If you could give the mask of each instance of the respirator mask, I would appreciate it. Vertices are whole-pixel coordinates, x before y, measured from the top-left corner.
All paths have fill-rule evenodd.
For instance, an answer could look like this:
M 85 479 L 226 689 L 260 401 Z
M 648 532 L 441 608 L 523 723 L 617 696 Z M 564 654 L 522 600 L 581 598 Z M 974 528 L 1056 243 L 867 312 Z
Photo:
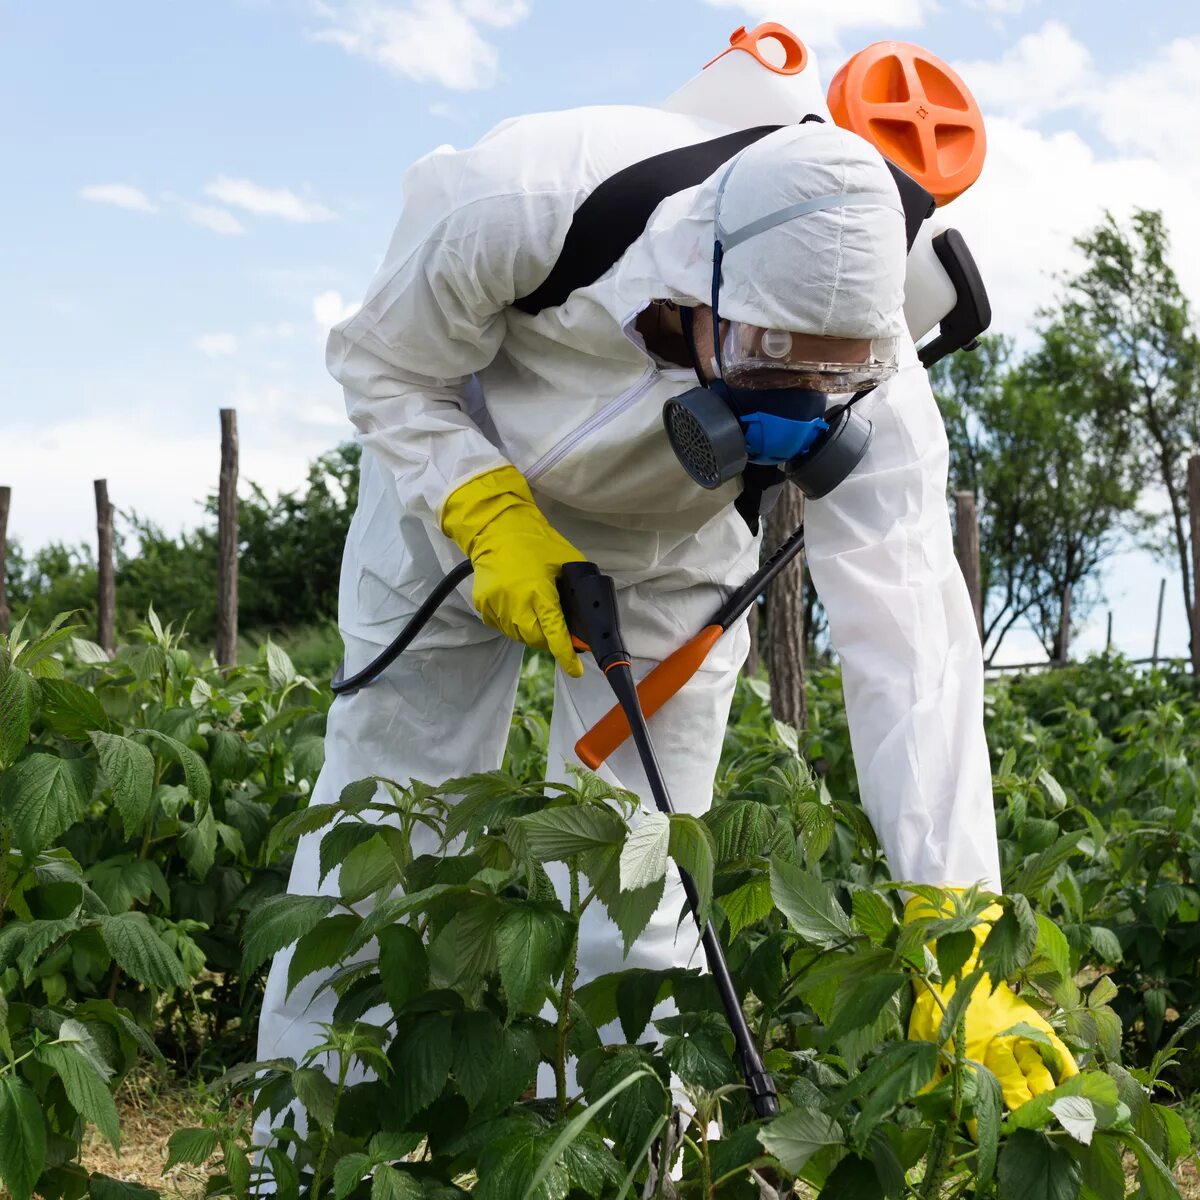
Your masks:
M 668 439 L 680 463 L 697 484 L 711 490 L 742 474 L 749 464 L 778 469 L 810 498 L 823 497 L 845 478 L 863 458 L 874 434 L 870 421 L 856 413 L 852 403 L 896 371 L 897 338 L 856 339 L 810 335 L 720 320 L 719 299 L 723 255 L 736 245 L 783 222 L 827 208 L 882 204 L 895 208 L 897 197 L 879 193 L 854 193 L 822 196 L 797 203 L 730 232 L 721 228 L 721 199 L 736 160 L 728 167 L 717 189 L 711 296 L 713 359 L 705 365 L 697 357 L 693 309 L 681 308 L 683 328 L 698 375 L 709 381 L 665 402 L 663 415 Z M 833 396 L 844 398 L 830 406 Z

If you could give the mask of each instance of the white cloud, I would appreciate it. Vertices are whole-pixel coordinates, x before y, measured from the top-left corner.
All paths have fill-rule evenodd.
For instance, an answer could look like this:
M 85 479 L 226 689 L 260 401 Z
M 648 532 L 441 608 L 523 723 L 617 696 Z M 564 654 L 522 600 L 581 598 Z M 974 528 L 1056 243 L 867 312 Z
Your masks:
M 972 91 L 985 114 L 1000 113 L 1021 118 L 1030 118 L 1079 102 L 1091 84 L 1094 71 L 1091 55 L 1060 21 L 1050 20 L 1040 29 L 1024 36 L 998 60 L 956 63 L 956 70 Z
M 923 24 L 927 15 L 937 8 L 936 0 L 842 0 L 839 4 L 826 0 L 706 0 L 712 6 L 742 10 L 749 22 L 770 21 L 777 22 L 796 32 L 804 42 L 821 47 L 837 46 L 841 32 L 860 29 L 879 31 L 914 28 Z
M 236 354 L 238 349 L 238 339 L 233 333 L 225 332 L 215 332 L 202 335 L 196 339 L 194 344 L 202 353 L 211 358 L 230 356 Z
M 317 202 L 306 200 L 286 188 L 269 188 L 246 179 L 235 179 L 220 175 L 205 187 L 205 194 L 231 207 L 239 208 L 261 216 L 272 216 L 293 222 L 306 223 L 327 220 L 335 216 L 332 210 Z
M 361 306 L 358 302 L 347 302 L 338 291 L 330 289 L 314 297 L 312 304 L 312 313 L 322 340 L 332 327 L 355 314 Z
M 1136 207 L 1162 209 L 1173 239 L 1172 261 L 1186 292 L 1200 302 L 1200 222 L 1194 205 L 1200 174 L 1190 122 L 1200 106 L 1200 38 L 1175 40 L 1144 61 L 1108 76 L 1099 72 L 1087 51 L 1060 22 L 1051 21 L 1035 33 L 1022 38 L 996 62 L 955 64 L 987 114 L 988 156 L 981 180 L 945 213 L 945 221 L 962 229 L 979 263 L 994 304 L 994 329 L 1027 336 L 1037 308 L 1050 302 L 1057 292 L 1055 277 L 1079 265 L 1071 241 L 1096 224 L 1106 208 L 1121 217 Z M 1038 127 L 1040 117 L 1064 113 L 1076 129 L 1050 132 Z
M 245 232 L 245 228 L 237 218 L 226 209 L 190 202 L 183 202 L 184 209 L 189 219 L 194 223 L 222 235 L 239 235 Z
M 500 77 L 497 48 L 486 39 L 480 27 L 505 28 L 522 21 L 530 12 L 530 0 L 412 0 L 406 4 L 387 0 L 322 0 L 317 9 L 329 24 L 311 35 L 316 40 L 335 44 L 351 54 L 376 62 L 397 74 L 419 82 L 434 82 L 457 91 L 490 87 Z
M 124 184 L 88 185 L 80 189 L 79 195 L 82 199 L 92 202 L 109 204 L 126 210 L 152 214 L 158 211 L 145 192 L 135 186 Z
M 1024 11 L 1027 6 L 1028 0 L 971 0 L 972 7 L 979 8 L 994 14 L 1005 16 L 1015 15 Z

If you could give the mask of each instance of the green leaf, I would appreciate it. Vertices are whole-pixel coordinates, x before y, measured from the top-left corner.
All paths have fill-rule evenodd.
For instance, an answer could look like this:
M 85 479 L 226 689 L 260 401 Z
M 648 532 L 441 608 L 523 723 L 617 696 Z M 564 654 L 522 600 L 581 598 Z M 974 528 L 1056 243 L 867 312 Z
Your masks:
M 1043 769 L 1038 772 L 1037 780 L 1051 803 L 1051 807 L 1056 811 L 1061 812 L 1068 806 L 1069 801 L 1061 785 L 1049 771 Z
M 655 1022 L 658 1031 L 667 1035 L 661 1052 L 674 1073 L 686 1084 L 708 1091 L 714 1091 L 727 1084 L 738 1082 L 729 1053 L 723 1041 L 731 1035 L 724 1017 L 714 1013 L 700 1011 L 662 1018 Z
M 105 1076 L 100 1074 L 88 1055 L 71 1044 L 46 1043 L 37 1048 L 36 1057 L 56 1072 L 62 1082 L 71 1104 L 82 1117 L 96 1126 L 117 1151 L 120 1147 L 120 1131 L 117 1110 Z
M 369 820 L 346 819 L 338 822 L 323 835 L 319 849 L 319 886 L 333 870 L 340 866 L 350 851 L 376 836 L 377 830 L 375 824 Z
M 621 850 L 619 861 L 620 890 L 624 892 L 636 891 L 653 885 L 665 877 L 670 839 L 670 823 L 666 815 L 658 812 L 643 813 L 638 825 L 632 829 Z
M 1089 927 L 1091 948 L 1102 963 L 1109 964 L 1116 964 L 1121 962 L 1123 958 L 1123 953 L 1120 942 L 1116 934 L 1110 929 L 1103 926 L 1094 925 Z
M 1000 1195 L 1024 1200 L 1076 1200 L 1082 1182 L 1079 1169 L 1069 1152 L 1041 1133 L 1019 1128 L 1005 1143 L 999 1157 L 998 1174 Z
M 217 845 L 217 823 L 210 808 L 206 808 L 193 823 L 186 823 L 180 839 L 180 850 L 191 874 L 196 878 L 202 880 L 206 877 L 214 865 Z
M 188 988 L 188 980 L 179 959 L 155 931 L 143 913 L 131 912 L 101 919 L 100 926 L 102 937 L 110 952 L 123 971 L 140 983 L 164 989 Z
M 285 651 L 278 645 L 268 638 L 265 644 L 263 652 L 267 669 L 269 686 L 273 689 L 280 690 L 296 680 L 296 672 L 291 660 Z
M 566 1170 L 558 1163 L 551 1166 L 536 1187 L 531 1186 L 542 1160 L 554 1143 L 553 1136 L 531 1125 L 522 1125 L 503 1138 L 487 1146 L 481 1156 L 478 1171 L 479 1181 L 472 1194 L 475 1200 L 516 1200 L 565 1200 L 571 1185 Z
M 1098 1120 L 1095 1107 L 1091 1101 L 1081 1096 L 1064 1096 L 1051 1103 L 1049 1107 L 1063 1128 L 1074 1138 L 1083 1145 L 1090 1145 Z
M 1161 1159 L 1145 1141 L 1132 1132 L 1123 1131 L 1120 1135 L 1122 1140 L 1133 1152 L 1137 1160 L 1139 1170 L 1138 1175 L 1144 1189 L 1147 1200 L 1179 1200 L 1179 1193 L 1170 1172 Z
M 820 948 L 828 948 L 851 939 L 852 934 L 847 916 L 833 899 L 828 884 L 811 874 L 777 857 L 771 863 L 771 883 L 772 895 L 776 905 L 785 915 L 792 930 L 805 941 Z
M 834 1019 L 827 1028 L 826 1035 L 831 1044 L 857 1029 L 875 1022 L 896 993 L 907 980 L 907 976 L 899 972 L 887 972 L 852 982 L 840 990 L 834 1012 Z
M 448 1078 L 453 1059 L 452 1021 L 449 1016 L 431 1014 L 414 1017 L 399 1024 L 397 1035 L 388 1051 L 388 1057 L 396 1070 L 391 1090 L 400 1111 L 397 1115 L 401 1121 L 407 1121 L 440 1095 Z
M 476 1108 L 488 1091 L 497 1062 L 500 1058 L 503 1046 L 502 1028 L 497 1018 L 489 1012 L 462 1012 L 453 1017 L 453 1055 L 452 1070 L 459 1089 L 471 1107 Z
M 982 1064 L 975 1064 L 976 1092 L 974 1106 L 974 1116 L 976 1123 L 976 1138 L 979 1149 L 976 1166 L 978 1190 L 984 1192 L 993 1175 L 996 1166 L 1003 1109 L 1002 1089 L 998 1079 L 992 1071 Z
M 0 659 L 0 720 L 0 769 L 15 761 L 28 742 L 34 708 L 34 684 L 28 673 L 19 667 L 11 666 L 6 668 Z
M 1118 995 L 1118 988 L 1110 976 L 1105 975 L 1100 977 L 1090 991 L 1087 998 L 1087 1008 L 1094 1009 L 1106 1005 Z
M 163 746 L 170 758 L 179 763 L 183 771 L 185 784 L 197 814 L 200 815 L 207 810 L 211 793 L 211 783 L 207 767 L 199 755 L 183 743 L 172 737 L 155 729 L 146 729 L 142 731 Z
M 669 815 L 669 854 L 681 871 L 686 872 L 691 878 L 697 890 L 699 919 L 703 924 L 708 922 L 711 910 L 715 845 L 712 834 L 706 825 L 697 818 L 688 814 L 678 813 Z
M 333 1175 L 335 1200 L 342 1200 L 351 1193 L 371 1168 L 372 1160 L 370 1156 L 359 1151 L 342 1156 L 335 1165 Z
M 526 904 L 509 909 L 500 922 L 497 931 L 498 966 L 506 999 L 512 1011 L 534 1014 L 540 1011 L 549 988 L 562 971 L 567 948 L 566 928 L 562 919 L 553 912 Z
M 425 1193 L 420 1183 L 409 1173 L 388 1165 L 381 1165 L 376 1168 L 372 1177 L 371 1200 L 423 1200 Z
M 341 899 L 348 904 L 355 904 L 383 890 L 391 892 L 402 883 L 401 867 L 387 842 L 382 836 L 376 834 L 347 853 L 341 865 L 338 883 Z
M 995 984 L 1008 978 L 1030 963 L 1036 946 L 1038 927 L 1028 902 L 1023 895 L 1011 895 L 1009 904 L 993 925 L 980 950 L 980 963 Z
M 27 857 L 32 857 L 39 851 L 51 845 L 73 824 L 82 817 L 92 790 L 94 768 L 91 760 L 80 758 L 64 758 L 52 753 L 31 753 L 0 775 L 0 810 L 7 812 L 18 846 Z
M 252 910 L 247 918 L 243 941 L 244 946 L 242 969 L 244 974 L 252 973 L 271 956 L 309 933 L 334 907 L 335 897 L 282 894 L 270 898 Z
M 826 1180 L 820 1195 L 833 1200 L 885 1200 L 885 1193 L 874 1162 L 851 1153 L 840 1160 Z
M 324 919 L 311 929 L 297 942 L 288 965 L 288 996 L 292 994 L 300 980 L 334 965 L 350 954 L 347 944 L 363 919 L 350 912 L 340 912 Z
M 88 737 L 92 731 L 103 731 L 109 729 L 109 720 L 102 705 L 94 693 L 67 679 L 43 679 L 40 684 L 41 713 L 43 718 L 56 732 L 65 737 L 78 740 Z
M 974 971 L 959 982 L 946 1006 L 939 1025 L 936 1044 L 940 1047 L 945 1045 L 955 1037 L 958 1025 L 970 1002 L 974 991 L 982 982 L 986 974 L 981 968 Z
M 122 819 L 125 837 L 129 839 L 140 833 L 151 812 L 154 780 L 154 763 L 152 754 L 146 747 L 131 739 L 120 735 L 102 732 L 92 732 L 91 739 L 97 750 L 103 776 L 112 794 L 113 800 Z
M 883 896 L 876 892 L 863 890 L 853 892 L 852 899 L 853 922 L 856 928 L 876 944 L 882 944 L 891 933 L 895 925 L 895 919 L 892 907 Z
M 976 934 L 970 930 L 961 930 L 944 934 L 937 938 L 935 945 L 935 953 L 942 982 L 947 983 L 958 976 L 970 958 L 976 947 Z
M 622 1160 L 642 1145 L 651 1129 L 664 1113 L 669 1102 L 669 1096 L 657 1074 L 640 1070 L 649 1064 L 648 1056 L 635 1047 L 621 1046 L 606 1049 L 602 1060 L 586 1079 L 584 1090 L 590 1104 L 599 1108 L 608 1133 L 617 1143 L 617 1154 Z M 635 1072 L 637 1080 L 613 1100 L 603 1105 L 597 1103 L 611 1089 Z
M 215 1153 L 218 1141 L 218 1133 L 216 1129 L 189 1128 L 178 1130 L 171 1135 L 168 1142 L 168 1159 L 163 1171 L 168 1171 L 175 1165 L 183 1164 L 203 1166 Z
M 1117 1082 L 1109 1076 L 1092 1070 L 1071 1077 L 1048 1092 L 1035 1096 L 1009 1115 L 1007 1125 L 1015 1128 L 1036 1129 L 1048 1123 L 1053 1115 L 1053 1105 L 1065 1097 L 1081 1097 L 1105 1108 L 1115 1110 L 1120 1098 Z
M 1047 959 L 1061 979 L 1067 980 L 1071 978 L 1070 949 L 1066 937 L 1056 923 L 1048 917 L 1039 913 L 1036 918 L 1037 930 L 1036 954 Z
M 1084 1185 L 1089 1191 L 1084 1194 L 1099 1200 L 1125 1200 L 1127 1193 L 1123 1153 L 1119 1138 L 1099 1130 L 1092 1144 L 1085 1149 L 1078 1146 L 1070 1147 L 1080 1165 Z M 1171 1200 L 1179 1200 L 1176 1195 Z
M 395 1013 L 399 1013 L 416 997 L 424 993 L 429 986 L 429 966 L 426 948 L 418 932 L 409 925 L 395 924 L 381 930 L 378 935 L 379 951 L 379 969 L 388 1002 Z M 336 916 L 327 919 L 323 924 L 340 919 Z M 343 954 L 346 941 L 343 937 Z
M 593 1104 L 582 1108 L 563 1128 L 542 1156 L 525 1190 L 525 1196 L 538 1195 L 544 1182 L 548 1180 L 571 1145 L 577 1142 L 589 1123 L 602 1111 L 604 1105 L 616 1098 L 620 1093 L 637 1082 L 640 1077 L 650 1073 L 648 1068 L 643 1068 L 629 1074 L 615 1084 Z M 601 1187 L 605 1181 L 603 1174 L 600 1179 Z
M 826 1147 L 844 1145 L 845 1139 L 840 1123 L 816 1109 L 799 1107 L 771 1120 L 758 1133 L 759 1140 L 767 1151 L 777 1159 L 790 1174 L 798 1174 L 815 1154 Z
M 292 1072 L 291 1083 L 296 1096 L 305 1109 L 310 1119 L 326 1132 L 331 1132 L 334 1118 L 335 1094 L 335 1087 L 324 1071 L 314 1067 L 302 1067 Z
M 600 804 L 547 809 L 516 818 L 513 823 L 521 828 L 531 853 L 541 862 L 563 860 L 604 846 L 620 844 L 625 834 L 625 824 L 616 813 Z
M 159 1192 L 135 1182 L 115 1179 L 98 1173 L 93 1173 L 88 1182 L 88 1194 L 91 1200 L 160 1200 Z
M 720 898 L 720 905 L 729 923 L 729 940 L 736 938 L 741 931 L 763 919 L 775 909 L 771 894 L 770 879 L 767 874 L 756 874 L 747 882 Z
M 46 1166 L 46 1124 L 38 1099 L 26 1083 L 11 1072 L 0 1074 L 0 1178 L 15 1200 L 30 1200 L 35 1185 Z

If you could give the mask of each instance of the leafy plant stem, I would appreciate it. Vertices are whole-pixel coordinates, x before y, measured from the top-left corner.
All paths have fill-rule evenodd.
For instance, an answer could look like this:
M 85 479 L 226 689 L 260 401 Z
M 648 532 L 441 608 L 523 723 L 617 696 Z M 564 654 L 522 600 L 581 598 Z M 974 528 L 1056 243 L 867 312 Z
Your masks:
M 323 1173 L 331 1138 L 332 1126 L 336 1124 L 336 1119 L 345 1089 L 349 1066 L 349 1054 L 339 1053 L 338 1079 L 332 1106 L 330 1128 L 322 1127 L 321 1149 L 315 1167 L 310 1195 L 312 1200 L 319 1200 L 320 1188 L 323 1181 Z
M 573 860 L 569 866 L 570 878 L 570 911 L 575 924 L 564 970 L 558 1017 L 555 1069 L 558 1117 L 562 1118 L 568 1106 L 566 1068 L 568 1036 L 571 1028 L 570 1011 L 577 965 L 579 940 L 578 933 L 581 909 L 580 896 L 580 876 L 577 864 Z

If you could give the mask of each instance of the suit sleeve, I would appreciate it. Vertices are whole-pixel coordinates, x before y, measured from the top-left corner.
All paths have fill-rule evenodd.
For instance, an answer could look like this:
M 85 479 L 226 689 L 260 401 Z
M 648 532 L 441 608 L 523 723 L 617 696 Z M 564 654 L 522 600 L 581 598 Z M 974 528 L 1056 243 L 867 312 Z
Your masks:
M 493 361 L 505 333 L 505 308 L 541 280 L 551 264 L 571 216 L 575 196 L 551 192 L 487 192 L 466 198 L 470 152 L 432 154 L 409 170 L 405 180 L 407 202 L 383 262 L 358 313 L 330 331 L 326 365 L 345 390 L 347 411 L 363 442 L 391 470 L 402 507 L 437 528 L 445 499 L 461 484 L 508 461 L 475 420 L 480 407 L 469 402 L 471 377 Z
M 946 433 L 924 370 L 913 363 L 859 403 L 875 425 L 875 440 L 859 468 L 824 500 L 810 504 L 806 519 L 808 563 L 828 616 L 831 639 L 842 665 L 844 692 L 862 802 L 885 851 L 892 876 L 898 880 L 963 886 L 978 882 L 998 891 L 1000 876 L 989 757 L 983 729 L 983 661 L 973 613 L 953 548 L 946 494 L 948 457 Z

